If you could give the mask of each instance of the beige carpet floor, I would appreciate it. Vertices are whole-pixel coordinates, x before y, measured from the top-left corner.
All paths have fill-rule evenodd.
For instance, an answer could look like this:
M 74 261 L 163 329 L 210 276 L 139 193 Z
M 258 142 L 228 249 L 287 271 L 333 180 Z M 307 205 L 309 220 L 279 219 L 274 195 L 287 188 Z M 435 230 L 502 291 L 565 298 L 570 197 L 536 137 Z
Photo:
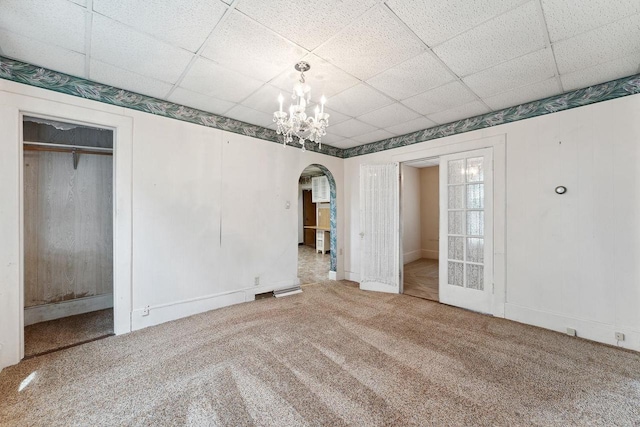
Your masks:
M 553 425 L 638 425 L 640 418 L 640 354 L 622 350 L 408 296 L 365 292 L 341 282 L 306 286 L 303 293 L 279 299 L 271 298 L 216 310 L 121 336 L 112 337 L 28 360 L 0 372 L 0 423 L 4 426 L 138 425 L 259 425 L 263 426 L 346 425 Z
M 113 333 L 113 309 L 107 309 L 98 311 L 77 315 L 30 325 L 25 327 L 25 357 L 28 357 L 77 344 L 108 335 Z
M 428 259 L 423 258 L 404 265 L 403 293 L 409 295 L 427 299 L 434 301 L 439 301 L 439 267 L 438 260 Z
M 301 285 L 321 282 L 327 280 L 330 268 L 330 254 L 325 254 L 317 253 L 314 248 L 304 245 L 298 245 L 298 276 Z

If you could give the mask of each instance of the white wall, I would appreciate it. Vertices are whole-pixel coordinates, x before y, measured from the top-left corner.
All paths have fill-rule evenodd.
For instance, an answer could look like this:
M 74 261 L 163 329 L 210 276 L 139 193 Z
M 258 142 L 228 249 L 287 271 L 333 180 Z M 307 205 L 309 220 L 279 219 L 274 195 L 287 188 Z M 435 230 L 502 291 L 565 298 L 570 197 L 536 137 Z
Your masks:
M 119 136 L 134 143 L 116 149 L 116 189 L 129 187 L 129 191 L 116 192 L 116 220 L 125 221 L 120 227 L 126 231 L 127 215 L 133 215 L 128 231 L 132 239 L 127 246 L 116 246 L 116 287 L 129 279 L 131 306 L 120 304 L 125 316 L 118 316 L 118 295 L 116 289 L 116 317 L 125 319 L 128 324 L 116 326 L 116 334 L 222 306 L 253 299 L 254 294 L 294 284 L 297 276 L 297 216 L 298 178 L 306 166 L 315 163 L 327 166 L 337 182 L 338 256 L 337 277 L 343 278 L 343 203 L 343 160 L 273 143 L 14 83 L 0 79 L 0 368 L 18 362 L 20 355 L 21 282 L 20 213 L 20 169 L 19 112 L 23 111 L 56 117 L 62 120 L 79 120 L 90 123 L 124 123 Z M 145 306 L 150 306 L 149 316 L 141 316 Z M 254 277 L 260 277 L 260 286 L 254 286 Z M 292 207 L 285 210 L 287 200 Z
M 345 275 L 355 279 L 359 270 L 359 175 L 359 164 L 423 157 L 428 149 L 502 134 L 506 135 L 506 300 L 504 308 L 507 318 L 563 332 L 569 327 L 576 328 L 580 337 L 640 350 L 640 183 L 640 94 L 553 114 L 345 160 L 345 196 L 348 201 Z M 555 195 L 554 188 L 560 184 L 569 188 L 566 196 Z M 624 342 L 617 343 L 614 338 L 615 330 L 627 334 Z
M 405 165 L 401 165 L 402 186 L 401 189 L 401 203 L 403 239 L 403 263 L 406 264 L 417 260 L 421 258 L 421 227 L 420 204 L 421 199 L 420 174 L 420 169 Z

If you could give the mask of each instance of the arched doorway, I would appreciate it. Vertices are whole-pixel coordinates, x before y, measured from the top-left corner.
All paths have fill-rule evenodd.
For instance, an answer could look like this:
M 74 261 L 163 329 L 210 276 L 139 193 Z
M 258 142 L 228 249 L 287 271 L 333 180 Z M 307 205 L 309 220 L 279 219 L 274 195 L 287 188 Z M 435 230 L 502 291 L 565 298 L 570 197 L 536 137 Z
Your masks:
M 325 166 L 318 164 L 311 164 L 302 171 L 299 177 L 298 229 L 299 241 L 298 276 L 302 285 L 327 280 L 330 276 L 335 277 L 337 268 L 337 230 L 336 185 L 334 177 Z M 322 196 L 322 189 L 316 188 L 318 194 L 313 197 L 313 190 L 312 181 L 318 181 L 318 187 L 325 185 L 328 189 L 328 199 L 325 192 Z M 319 203 L 312 203 L 311 198 Z

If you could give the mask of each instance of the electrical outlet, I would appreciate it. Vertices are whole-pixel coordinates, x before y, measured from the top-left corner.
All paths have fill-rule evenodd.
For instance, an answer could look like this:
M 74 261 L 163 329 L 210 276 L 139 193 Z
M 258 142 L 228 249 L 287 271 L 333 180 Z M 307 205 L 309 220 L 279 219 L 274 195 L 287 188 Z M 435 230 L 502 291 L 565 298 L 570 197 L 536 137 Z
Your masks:
M 254 279 L 254 284 L 255 286 L 259 286 L 260 284 L 260 277 L 258 276 L 257 275 Z
M 148 316 L 149 314 L 150 308 L 149 306 L 145 306 L 142 312 L 142 316 Z
M 625 340 L 625 336 L 624 333 L 619 332 L 615 332 L 615 339 L 618 341 L 623 341 Z
M 566 334 L 570 336 L 577 336 L 577 332 L 576 329 L 572 328 L 567 328 L 566 330 Z

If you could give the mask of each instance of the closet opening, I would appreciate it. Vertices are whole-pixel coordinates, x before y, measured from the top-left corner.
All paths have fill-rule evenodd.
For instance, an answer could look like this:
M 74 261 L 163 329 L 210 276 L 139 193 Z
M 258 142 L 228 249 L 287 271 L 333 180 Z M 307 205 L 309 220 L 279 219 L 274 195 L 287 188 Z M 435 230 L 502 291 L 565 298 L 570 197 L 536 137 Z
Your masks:
M 24 343 L 24 358 L 32 357 L 113 335 L 114 331 L 113 305 L 113 156 L 114 134 L 113 130 L 29 116 L 23 116 L 23 169 Z
M 332 251 L 332 236 L 335 243 L 335 213 L 332 220 L 331 212 L 335 210 L 335 184 L 329 171 L 322 166 L 313 164 L 302 170 L 298 183 L 298 277 L 301 285 L 316 283 L 328 280 L 330 271 L 335 271 L 335 250 Z
M 403 268 L 403 293 L 409 295 L 439 302 L 439 231 L 440 217 L 439 176 L 439 158 L 435 157 L 402 163 L 401 178 L 402 176 L 401 205 Z

